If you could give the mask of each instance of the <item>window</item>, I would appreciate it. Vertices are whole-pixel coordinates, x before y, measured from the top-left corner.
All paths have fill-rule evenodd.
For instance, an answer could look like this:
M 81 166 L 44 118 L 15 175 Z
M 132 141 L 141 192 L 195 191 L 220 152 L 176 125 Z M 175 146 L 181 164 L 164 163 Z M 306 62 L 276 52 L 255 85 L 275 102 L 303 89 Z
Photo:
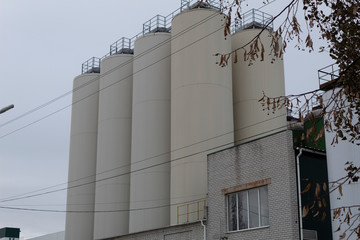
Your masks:
M 263 187 L 254 188 L 247 190 L 237 192 L 226 195 L 227 200 L 228 212 L 228 231 L 235 231 L 254 228 L 265 226 L 269 225 L 268 195 L 267 186 L 261 186 Z

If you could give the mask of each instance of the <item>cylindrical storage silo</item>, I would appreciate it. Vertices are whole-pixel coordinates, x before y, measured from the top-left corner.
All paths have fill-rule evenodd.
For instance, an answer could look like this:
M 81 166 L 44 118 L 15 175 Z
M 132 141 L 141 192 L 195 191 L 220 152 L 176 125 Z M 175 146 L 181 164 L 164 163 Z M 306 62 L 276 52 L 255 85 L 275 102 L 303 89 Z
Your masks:
M 93 73 L 78 76 L 74 80 L 73 104 L 72 109 L 70 146 L 69 167 L 67 199 L 67 207 L 65 235 L 65 240 L 86 240 L 93 239 L 94 209 L 95 191 L 96 158 L 97 152 L 98 106 L 99 74 Z M 75 211 L 86 211 L 89 213 L 78 213 Z
M 135 41 L 134 54 L 133 98 L 131 170 L 130 215 L 129 233 L 136 232 L 163 227 L 169 225 L 170 170 L 170 87 L 171 81 L 170 66 L 170 42 L 171 34 L 164 32 L 148 33 Z
M 271 53 L 271 39 L 270 32 L 266 30 L 259 36 L 265 48 L 264 61 L 258 58 L 249 67 L 249 62 L 240 57 L 238 62 L 233 64 L 232 70 L 233 74 L 234 120 L 235 142 L 237 144 L 241 143 L 277 132 L 286 129 L 286 106 L 280 110 L 276 110 L 274 114 L 263 109 L 262 105 L 257 101 L 263 97 L 263 92 L 270 97 L 277 97 L 285 95 L 284 71 L 283 59 L 277 59 L 272 63 L 274 57 Z M 241 30 L 231 36 L 232 45 L 232 49 L 235 50 L 250 42 L 256 35 L 260 33 L 261 29 L 255 28 L 249 29 Z M 238 56 L 243 56 L 244 52 L 242 49 L 238 51 Z M 245 51 L 249 52 L 249 46 L 247 46 Z M 273 109 L 271 104 L 270 109 Z
M 231 52 L 231 44 L 230 39 L 224 39 L 224 15 L 212 9 L 193 9 L 181 13 L 172 20 L 171 67 L 171 225 L 203 219 L 207 193 L 207 154 L 233 144 L 233 124 L 231 64 L 224 68 L 217 66 L 214 54 L 218 52 L 222 53 Z
M 94 222 L 94 239 L 102 239 L 122 235 L 128 233 L 128 229 L 130 185 L 130 176 L 128 173 L 130 170 L 131 148 L 132 102 L 132 87 L 133 55 L 129 54 L 116 54 L 103 59 L 101 63 L 101 71 L 99 101 L 98 138 L 97 167 L 96 171 L 97 175 L 95 209 L 96 210 Z

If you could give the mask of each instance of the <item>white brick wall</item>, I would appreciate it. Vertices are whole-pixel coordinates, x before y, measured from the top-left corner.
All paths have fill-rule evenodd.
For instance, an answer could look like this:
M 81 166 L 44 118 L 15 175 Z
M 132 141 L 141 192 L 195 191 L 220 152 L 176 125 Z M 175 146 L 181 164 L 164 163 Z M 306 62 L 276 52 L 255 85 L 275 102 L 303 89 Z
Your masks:
M 245 239 L 258 240 L 262 239 L 267 240 L 271 239 L 276 240 L 284 239 L 291 240 L 299 238 L 296 179 L 295 156 L 292 143 L 292 131 L 282 131 L 282 132 L 247 143 L 208 155 L 208 230 L 207 232 L 208 240 L 219 239 L 223 236 L 227 236 L 229 240 L 234 239 Z M 269 216 L 270 226 L 262 228 L 229 233 L 227 233 L 226 220 L 226 207 L 225 196 L 221 190 L 236 186 L 270 178 L 271 182 L 268 186 Z
M 228 240 L 238 239 L 245 240 L 298 240 L 299 238 L 296 180 L 295 157 L 292 142 L 292 131 L 284 131 L 247 143 L 227 149 L 208 155 L 208 205 L 207 240 L 219 239 L 224 236 L 228 237 Z M 270 179 L 271 183 L 268 185 L 269 215 L 270 226 L 257 229 L 253 229 L 231 233 L 227 233 L 226 222 L 226 207 L 225 196 L 221 190 L 240 185 L 258 181 L 266 179 Z M 203 229 L 200 222 L 179 225 L 116 237 L 107 240 L 203 240 Z

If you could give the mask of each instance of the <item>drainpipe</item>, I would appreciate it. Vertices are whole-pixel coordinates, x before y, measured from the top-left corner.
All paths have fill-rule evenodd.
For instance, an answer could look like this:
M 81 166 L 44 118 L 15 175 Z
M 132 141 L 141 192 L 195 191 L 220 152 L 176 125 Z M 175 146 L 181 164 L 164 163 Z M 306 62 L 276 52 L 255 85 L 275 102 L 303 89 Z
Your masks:
M 203 240 L 206 240 L 206 226 L 203 222 L 203 220 L 200 220 L 201 224 L 203 228 Z
M 298 192 L 298 196 L 299 206 L 298 205 L 299 211 L 299 218 L 300 236 L 300 240 L 303 240 L 303 231 L 302 214 L 302 210 L 301 193 L 301 185 L 300 172 L 300 168 L 299 159 L 302 154 L 303 150 L 303 148 L 297 148 L 298 151 L 299 149 L 299 153 L 296 158 L 297 177 Z

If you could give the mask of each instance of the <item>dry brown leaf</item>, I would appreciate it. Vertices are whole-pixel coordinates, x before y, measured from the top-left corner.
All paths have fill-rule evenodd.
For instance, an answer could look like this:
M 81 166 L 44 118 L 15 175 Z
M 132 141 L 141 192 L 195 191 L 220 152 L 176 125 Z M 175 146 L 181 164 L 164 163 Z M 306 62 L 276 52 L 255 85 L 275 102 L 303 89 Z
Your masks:
M 321 190 L 320 185 L 319 183 L 316 183 L 315 196 L 315 198 L 318 198 Z
M 338 190 L 341 196 L 343 196 L 342 188 L 342 184 L 340 184 L 338 188 Z
M 308 183 L 304 190 L 300 193 L 303 194 L 309 191 L 311 187 L 311 183 Z
M 302 218 L 305 218 L 309 212 L 309 208 L 307 205 L 303 207 L 302 212 Z

